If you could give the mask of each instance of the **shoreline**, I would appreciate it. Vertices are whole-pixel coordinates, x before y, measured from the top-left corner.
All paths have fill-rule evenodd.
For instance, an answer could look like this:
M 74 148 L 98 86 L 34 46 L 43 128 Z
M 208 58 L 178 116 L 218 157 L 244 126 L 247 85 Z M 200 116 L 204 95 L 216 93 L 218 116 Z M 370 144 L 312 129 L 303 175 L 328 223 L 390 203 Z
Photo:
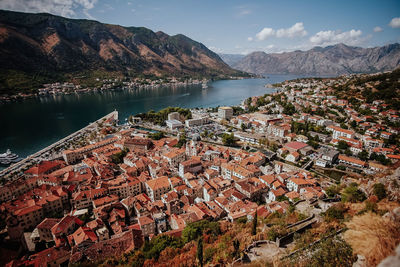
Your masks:
M 42 159 L 39 158 L 45 154 L 51 152 L 52 149 L 56 149 L 72 141 L 76 138 L 82 136 L 80 135 L 84 133 L 91 128 L 95 127 L 99 122 L 109 119 L 113 117 L 114 119 L 118 121 L 118 111 L 115 110 L 93 122 L 90 123 L 86 126 L 60 139 L 54 143 L 47 146 L 24 158 L 20 161 L 11 165 L 0 171 L 0 177 L 4 179 L 13 175 L 20 171 L 24 168 L 26 168 L 30 165 L 35 164 Z M 58 159 L 62 157 L 60 153 L 52 156 L 51 158 L 43 159 L 41 160 L 53 160 Z
M 22 169 L 27 167 L 29 164 L 33 164 L 37 163 L 38 157 L 50 151 L 51 149 L 56 148 L 68 142 L 73 141 L 74 138 L 79 136 L 79 134 L 90 128 L 94 126 L 99 122 L 109 118 L 113 116 L 118 122 L 118 111 L 116 110 L 104 116 L 84 127 L 74 132 L 50 145 L 49 145 L 34 153 L 27 156 L 20 161 L 9 166 L 1 170 L 0 171 L 0 177 L 5 178 L 16 173 Z M 212 107 L 192 107 L 194 108 L 189 108 L 191 112 L 195 110 L 214 108 Z M 61 156 L 57 157 L 54 157 L 41 160 L 52 160 L 60 158 Z M 239 106 L 243 104 L 246 99 L 242 99 L 238 105 L 232 105 L 235 106 Z M 121 88 L 111 89 L 117 91 L 122 91 L 127 89 Z M 153 88 L 141 88 L 144 89 L 155 89 Z M 195 84 L 185 84 L 188 85 L 197 85 Z M 89 91 L 88 93 L 93 91 Z
M 80 85 L 75 85 L 66 82 L 62 84 L 58 82 L 51 84 L 44 88 L 38 89 L 38 93 L 26 94 L 20 93 L 13 95 L 0 95 L 0 104 L 22 101 L 28 99 L 61 95 L 83 94 L 88 93 L 93 93 L 113 91 L 135 90 L 140 89 L 156 89 L 164 86 L 167 87 L 183 87 L 197 85 L 207 84 L 211 82 L 222 80 L 234 80 L 253 79 L 257 79 L 261 77 L 225 77 L 227 78 L 214 80 L 212 79 L 191 79 L 180 82 L 160 82 L 160 80 L 155 80 L 159 82 L 157 82 L 146 84 L 142 82 L 122 82 L 122 86 L 117 86 L 113 85 L 108 87 L 104 87 L 106 83 L 101 87 L 91 88 L 80 88 Z M 75 86 L 75 88 L 71 90 L 71 86 Z
M 25 156 L 20 162 L 16 163 L 17 164 L 21 164 L 25 159 L 30 158 L 34 155 L 40 151 L 49 147 L 63 139 L 59 139 L 53 143 L 49 145 L 45 145 L 41 148 L 38 149 L 40 150 L 35 150 Z M 78 94 L 89 93 L 105 93 L 113 91 L 117 91 L 121 92 L 131 90 L 137 90 L 138 88 L 131 89 L 129 88 L 117 88 L 115 89 L 104 90 L 100 90 L 97 92 L 91 91 L 80 93 Z M 191 110 L 191 111 L 201 109 L 215 108 L 216 107 L 225 104 L 219 104 L 217 105 L 201 106 L 201 105 L 188 108 Z M 233 104 L 227 104 L 230 106 L 239 106 L 248 98 L 241 98 L 237 103 Z M 1 178 L 4 174 L 5 170 L 9 169 L 9 168 L 13 167 L 14 163 L 11 166 L 5 167 L 0 168 L 0 176 Z M 119 118 L 122 125 L 129 116 L 124 113 L 122 113 L 123 117 Z M 47 98 L 55 97 L 55 95 L 46 95 L 44 96 L 36 96 L 34 97 L 46 99 Z M 150 88 L 152 87 L 145 87 L 147 88 L 142 88 L 139 90 L 150 90 L 155 88 L 156 87 Z M 70 134 L 71 135 L 83 129 L 84 128 L 81 128 Z M 257 96 L 263 95 L 264 94 L 268 92 L 257 94 Z M 186 86 L 192 86 L 191 84 L 187 84 Z M 157 87 L 161 87 L 166 85 L 160 85 Z M 275 92 L 276 91 L 272 92 L 267 93 L 271 94 Z M 201 83 L 196 85 L 201 86 Z M 266 89 L 272 89 L 270 88 L 263 88 Z M 228 79 L 227 81 L 231 80 L 232 79 Z M 101 120 L 100 118 L 96 121 Z M 234 80 L 238 80 L 240 79 L 236 79 Z M 22 101 L 19 103 L 23 103 Z M 117 106 L 117 110 L 119 110 Z M 225 80 L 220 80 L 223 81 Z M 73 92 L 72 95 L 74 94 Z M 65 137 L 62 138 L 64 139 Z M 49 159 L 51 158 L 46 158 Z

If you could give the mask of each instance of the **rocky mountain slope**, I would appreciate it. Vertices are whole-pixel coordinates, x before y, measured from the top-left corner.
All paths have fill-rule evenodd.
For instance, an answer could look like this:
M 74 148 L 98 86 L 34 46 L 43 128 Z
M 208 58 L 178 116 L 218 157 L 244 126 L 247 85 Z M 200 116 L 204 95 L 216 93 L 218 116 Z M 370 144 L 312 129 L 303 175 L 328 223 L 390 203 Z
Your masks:
M 337 75 L 355 73 L 371 73 L 381 71 L 393 70 L 400 65 L 400 44 L 396 43 L 380 47 L 368 48 L 353 47 L 342 44 L 324 47 L 315 47 L 307 51 L 297 51 L 282 53 L 276 53 L 268 54 L 264 52 L 253 52 L 230 66 L 240 70 L 260 74 L 297 74 L 320 75 Z
M 131 75 L 146 74 L 178 76 L 214 77 L 222 75 L 236 75 L 241 74 L 225 64 L 217 54 L 211 51 L 202 44 L 191 39 L 181 34 L 170 36 L 162 32 L 155 32 L 143 27 L 124 27 L 116 25 L 104 24 L 96 21 L 86 20 L 69 19 L 49 14 L 35 14 L 5 11 L 0 10 L 0 89 L 16 87 L 21 79 L 31 83 L 57 79 L 66 75 L 77 75 L 82 71 L 89 72 L 94 71 L 117 72 Z
M 245 57 L 245 55 L 239 54 L 219 54 L 219 55 L 223 61 L 229 65 L 229 66 L 233 66 L 234 65 L 238 62 Z

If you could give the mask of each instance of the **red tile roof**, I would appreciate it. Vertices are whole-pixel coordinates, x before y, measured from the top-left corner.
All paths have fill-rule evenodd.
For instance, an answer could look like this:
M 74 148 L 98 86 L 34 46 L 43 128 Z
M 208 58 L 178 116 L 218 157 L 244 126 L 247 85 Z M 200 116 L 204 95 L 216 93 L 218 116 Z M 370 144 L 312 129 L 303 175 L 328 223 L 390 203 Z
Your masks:
M 286 148 L 290 148 L 293 149 L 298 150 L 307 146 L 309 146 L 305 143 L 300 142 L 294 141 L 296 142 L 290 142 L 284 145 Z

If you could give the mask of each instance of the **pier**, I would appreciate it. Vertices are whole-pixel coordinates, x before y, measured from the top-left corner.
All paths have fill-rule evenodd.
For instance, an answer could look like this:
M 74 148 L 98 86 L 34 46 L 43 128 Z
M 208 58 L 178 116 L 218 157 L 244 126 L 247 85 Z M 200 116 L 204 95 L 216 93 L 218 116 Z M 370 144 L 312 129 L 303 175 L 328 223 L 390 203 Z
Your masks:
M 112 112 L 95 121 L 75 132 L 46 147 L 29 156 L 1 171 L 0 173 L 0 177 L 5 178 L 15 174 L 24 168 L 29 166 L 30 164 L 34 164 L 41 160 L 51 160 L 59 157 L 45 158 L 41 158 L 41 156 L 49 152 L 53 149 L 66 143 L 80 136 L 89 130 L 97 128 L 98 123 L 102 121 L 107 119 L 114 118 L 114 120 L 118 121 L 118 112 L 116 110 Z M 61 159 L 61 154 L 60 157 Z

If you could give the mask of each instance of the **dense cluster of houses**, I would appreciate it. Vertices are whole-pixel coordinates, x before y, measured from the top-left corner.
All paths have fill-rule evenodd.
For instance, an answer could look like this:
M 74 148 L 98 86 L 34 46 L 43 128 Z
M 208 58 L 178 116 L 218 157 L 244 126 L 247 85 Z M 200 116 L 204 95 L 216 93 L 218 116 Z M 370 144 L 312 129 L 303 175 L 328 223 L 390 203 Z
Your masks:
M 357 99 L 361 104 L 356 108 L 348 100 L 337 98 L 334 93 L 333 85 L 345 82 L 350 77 L 344 77 L 340 79 L 320 80 L 288 81 L 283 83 L 281 91 L 268 96 L 264 100 L 267 104 L 258 107 L 259 111 L 254 113 L 242 114 L 231 119 L 231 124 L 237 127 L 247 128 L 247 130 L 235 132 L 235 136 L 242 142 L 255 145 L 262 144 L 267 140 L 277 141 L 281 148 L 278 152 L 279 156 L 290 162 L 297 163 L 311 155 L 315 165 L 321 167 L 330 167 L 336 164 L 343 164 L 348 167 L 357 168 L 367 173 L 371 173 L 379 171 L 384 171 L 387 167 L 376 161 L 370 161 L 358 158 L 361 152 L 367 152 L 368 157 L 372 154 L 383 155 L 387 160 L 396 161 L 400 159 L 400 148 L 391 142 L 398 136 L 400 129 L 387 124 L 386 121 L 399 122 L 399 111 L 392 109 L 381 100 L 375 100 L 370 104 L 366 104 L 364 99 Z M 313 126 L 318 131 L 308 131 L 308 136 L 297 134 L 293 131 L 293 123 Z M 277 95 L 283 103 L 292 103 L 296 112 L 290 116 L 283 114 L 283 107 L 276 99 Z M 250 102 L 242 105 L 243 109 L 247 109 L 252 105 L 256 105 L 260 97 L 252 97 Z M 314 150 L 308 145 L 310 137 L 320 145 L 320 149 Z M 337 148 L 340 143 L 346 143 L 349 151 L 345 154 Z M 363 115 L 355 110 L 371 110 L 372 115 Z M 323 112 L 324 116 L 314 114 Z
M 205 219 L 234 221 L 240 218 L 253 219 L 255 213 L 262 217 L 277 212 L 284 213 L 289 209 L 289 202 L 295 203 L 301 200 L 312 201 L 325 197 L 321 178 L 315 176 L 298 163 L 311 162 L 320 167 L 331 167 L 338 163 L 353 169 L 371 173 L 384 171 L 387 167 L 373 160 L 365 161 L 360 158 L 361 153 L 381 155 L 390 160 L 396 161 L 400 159 L 399 148 L 390 141 L 399 134 L 399 129 L 385 125 L 384 120 L 399 122 L 399 111 L 390 109 L 382 101 L 375 101 L 371 104 L 362 104 L 361 108 L 372 110 L 373 116 L 361 115 L 347 100 L 334 97 L 332 85 L 339 81 L 333 79 L 328 81 L 310 80 L 303 82 L 295 81 L 283 83 L 283 91 L 263 98 L 268 104 L 258 107 L 260 111 L 234 116 L 232 107 L 220 107 L 216 116 L 233 129 L 234 136 L 244 144 L 267 146 L 272 141 L 279 144 L 274 154 L 266 149 L 254 152 L 202 142 L 194 138 L 182 146 L 177 138 L 168 137 L 157 140 L 149 139 L 146 132 L 136 129 L 124 129 L 101 141 L 83 147 L 63 151 L 63 159 L 41 162 L 25 171 L 23 176 L 0 187 L 0 216 L 5 222 L 9 238 L 19 243 L 32 254 L 10 262 L 8 266 L 47 265 L 53 266 L 67 262 L 78 263 L 84 260 L 100 260 L 126 252 L 141 246 L 145 239 L 161 234 L 179 236 L 188 224 Z M 170 113 L 165 124 L 172 129 L 197 127 L 210 122 L 209 116 L 202 114 L 182 123 L 178 112 Z M 295 111 L 291 116 L 283 114 L 284 108 L 277 98 L 293 104 Z M 295 123 L 314 126 L 306 135 L 296 134 Z M 258 103 L 259 97 L 254 97 L 242 105 L 245 110 Z M 344 144 L 348 150 L 344 153 L 339 146 Z M 320 116 L 313 113 L 322 110 L 325 115 Z M 313 147 L 310 141 L 316 142 L 320 148 Z M 280 161 L 273 161 L 276 154 Z
M 274 212 L 286 212 L 288 204 L 280 201 L 287 199 L 292 200 L 321 198 L 324 194 L 316 179 L 309 172 L 302 170 L 295 170 L 289 165 L 278 162 L 270 162 L 270 168 L 265 168 L 268 158 L 261 152 L 250 153 L 243 150 L 212 145 L 201 142 L 191 141 L 181 148 L 177 147 L 178 142 L 177 138 L 165 138 L 156 141 L 146 138 L 137 130 L 130 129 L 118 132 L 115 136 L 93 144 L 73 150 L 64 150 L 64 160 L 43 161 L 27 170 L 21 178 L 0 187 L 0 212 L 7 225 L 7 231 L 11 240 L 18 241 L 28 250 L 35 251 L 39 244 L 46 244 L 46 258 L 43 251 L 10 263 L 13 266 L 29 265 L 39 261 L 52 265 L 68 261 L 72 263 L 85 259 L 94 259 L 99 260 L 140 247 L 146 239 L 162 233 L 178 236 L 189 223 L 205 219 L 214 220 L 225 218 L 231 221 L 244 217 L 251 219 L 257 211 L 260 216 L 267 216 Z M 120 163 L 113 162 L 113 155 L 121 153 L 124 149 L 130 150 Z M 259 200 L 268 204 L 259 206 Z M 114 249 L 109 249 L 111 243 Z

